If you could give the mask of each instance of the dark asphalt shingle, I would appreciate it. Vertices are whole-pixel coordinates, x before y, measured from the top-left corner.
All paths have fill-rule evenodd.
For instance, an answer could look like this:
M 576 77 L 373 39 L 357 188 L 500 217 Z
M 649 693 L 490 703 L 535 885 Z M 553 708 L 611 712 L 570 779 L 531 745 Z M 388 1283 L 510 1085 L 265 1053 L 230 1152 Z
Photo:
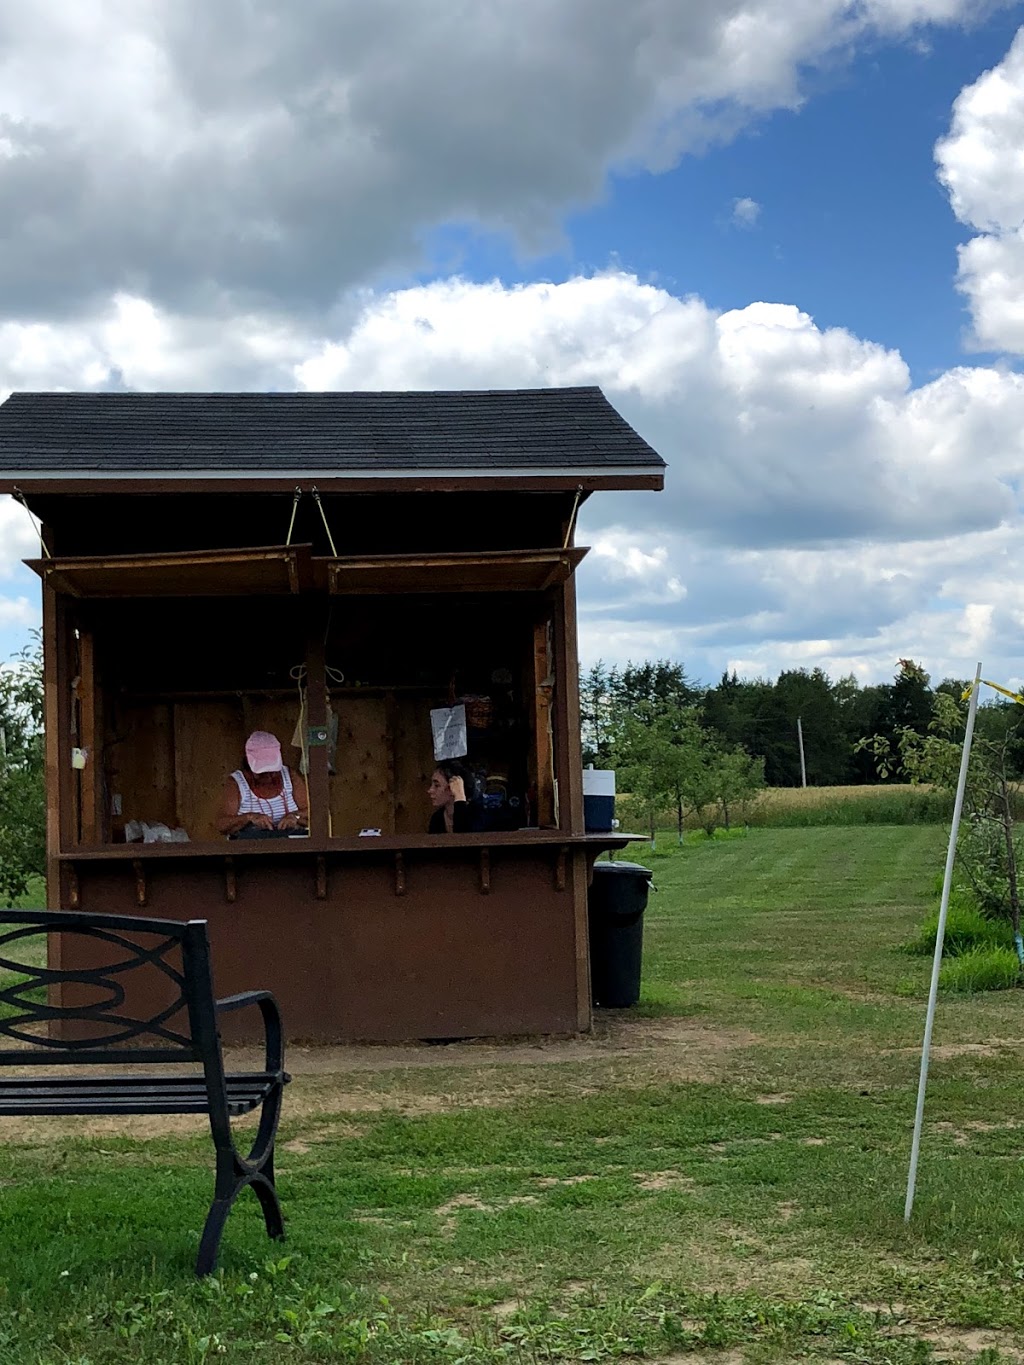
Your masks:
M 127 473 L 239 471 L 271 474 L 310 471 L 339 474 L 393 470 L 612 469 L 658 473 L 665 463 L 595 387 L 489 391 L 310 393 L 15 393 L 0 408 L 0 472 Z

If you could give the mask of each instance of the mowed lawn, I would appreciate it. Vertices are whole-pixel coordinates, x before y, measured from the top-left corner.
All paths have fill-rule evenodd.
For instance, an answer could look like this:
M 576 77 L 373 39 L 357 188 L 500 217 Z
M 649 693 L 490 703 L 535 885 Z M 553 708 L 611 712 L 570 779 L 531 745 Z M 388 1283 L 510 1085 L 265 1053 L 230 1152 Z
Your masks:
M 211 1184 L 209 1142 L 190 1120 L 158 1136 L 124 1122 L 0 1125 L 0 1362 L 110 1362 L 275 1361 L 500 1362 L 642 1360 L 692 1365 L 791 1362 L 1024 1361 L 1024 1032 L 1019 991 L 940 1001 L 916 1214 L 908 1229 L 901 1218 L 929 962 L 899 952 L 934 903 L 945 838 L 938 826 L 867 827 L 772 829 L 629 855 L 650 862 L 658 889 L 648 910 L 644 999 L 637 1010 L 602 1014 L 593 1039 L 295 1053 L 278 1170 L 290 1237 L 283 1247 L 265 1242 L 253 1200 L 240 1204 L 228 1226 L 219 1276 L 196 1284 L 190 1270 Z

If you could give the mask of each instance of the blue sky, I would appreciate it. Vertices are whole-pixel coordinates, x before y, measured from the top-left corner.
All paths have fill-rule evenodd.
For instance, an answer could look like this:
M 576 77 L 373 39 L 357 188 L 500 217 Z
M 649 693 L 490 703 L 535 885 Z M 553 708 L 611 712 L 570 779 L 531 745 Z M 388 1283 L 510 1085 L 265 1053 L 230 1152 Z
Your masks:
M 935 676 L 970 672 L 978 656 L 1008 681 L 1024 682 L 1024 590 L 1015 588 L 1020 553 L 1024 404 L 1024 4 L 959 0 L 750 0 L 493 0 L 488 6 L 384 0 L 370 9 L 336 0 L 234 4 L 42 0 L 30 9 L 0 0 L 6 39 L 0 54 L 0 397 L 17 388 L 257 389 L 486 387 L 596 382 L 670 463 L 666 494 L 592 499 L 580 525 L 593 550 L 579 574 L 583 660 L 672 656 L 709 681 L 729 667 L 751 676 L 816 665 L 868 681 L 891 676 L 899 657 L 918 657 Z M 0 501 L 0 657 L 20 646 L 39 617 L 37 583 L 17 562 L 33 545 L 23 512 Z
M 957 245 L 970 235 L 956 220 L 935 175 L 933 148 L 949 126 L 951 105 L 961 89 L 1002 59 L 1024 18 L 1024 6 L 1015 4 L 968 28 L 933 28 L 912 44 L 873 42 L 847 62 L 836 61 L 810 78 L 805 102 L 799 110 L 777 110 L 754 123 L 729 142 L 687 157 L 666 172 L 611 173 L 601 204 L 566 214 L 560 246 L 547 255 L 524 254 L 503 234 L 485 234 L 464 225 L 446 226 L 427 235 L 428 264 L 417 275 L 424 281 L 453 271 L 480 282 L 496 276 L 509 283 L 545 279 L 557 281 L 617 264 L 678 294 L 697 293 L 718 310 L 741 308 L 754 300 L 795 303 L 824 327 L 839 326 L 901 350 L 918 383 L 963 360 L 967 312 L 954 287 Z M 761 205 L 756 223 L 747 229 L 733 222 L 734 203 L 746 197 Z

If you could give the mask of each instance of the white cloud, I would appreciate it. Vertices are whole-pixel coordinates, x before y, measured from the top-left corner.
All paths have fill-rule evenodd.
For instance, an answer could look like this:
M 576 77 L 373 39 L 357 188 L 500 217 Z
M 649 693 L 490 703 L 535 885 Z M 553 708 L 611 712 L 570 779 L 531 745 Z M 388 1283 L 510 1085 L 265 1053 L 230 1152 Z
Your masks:
M 762 209 L 761 204 L 749 197 L 734 199 L 731 218 L 734 225 L 743 228 L 753 228 L 759 220 Z
M 447 280 L 369 300 L 344 337 L 327 343 L 295 372 L 302 388 L 378 388 L 600 383 L 630 420 L 672 461 L 668 492 L 657 515 L 703 538 L 732 542 L 788 544 L 871 537 L 938 536 L 998 522 L 1013 506 L 1013 494 L 1002 476 L 1024 458 L 1024 379 L 984 369 L 957 370 L 914 392 L 901 356 L 840 329 L 820 330 L 807 315 L 788 305 L 756 304 L 718 315 L 697 299 L 680 299 L 623 273 L 515 288 Z
M 940 179 L 948 192 L 956 218 L 980 234 L 959 248 L 959 287 L 968 299 L 973 325 L 973 346 L 1024 355 L 1024 96 L 1024 29 L 1020 30 L 1004 59 L 961 92 L 955 103 L 950 131 L 935 147 Z
M 538 0 L 495 0 L 479 6 L 456 0 L 308 0 L 300 6 L 281 0 L 33 0 L 0 0 L 0 291 L 6 316 L 33 319 L 95 309 L 95 301 L 117 292 L 214 314 L 231 293 L 234 311 L 284 301 L 318 313 L 344 289 L 416 260 L 432 226 L 457 222 L 511 233 L 528 248 L 553 242 L 567 208 L 597 199 L 611 168 L 665 168 L 685 152 L 731 134 L 767 110 L 798 107 L 806 68 L 848 54 L 863 39 L 911 37 L 924 25 L 967 20 L 978 12 L 977 0 Z
M 0 498 L 0 578 L 9 578 L 23 559 L 39 556 L 40 546 L 31 518 L 25 508 L 10 498 Z
M 37 606 L 25 596 L 0 597 L 0 627 L 22 627 L 29 628 L 36 627 L 39 623 L 39 612 Z
M 170 313 L 138 298 L 118 297 L 85 322 L 0 328 L 0 390 L 26 384 L 81 387 L 106 374 L 128 384 L 159 388 L 424 388 L 596 383 L 670 462 L 665 494 L 597 495 L 582 508 L 579 539 L 595 548 L 581 569 L 581 636 L 586 658 L 676 654 L 699 676 L 715 678 L 730 660 L 748 660 L 769 671 L 806 664 L 888 678 L 899 656 L 921 657 L 936 676 L 970 669 L 977 650 L 1009 676 L 1024 672 L 1024 589 L 1015 585 L 1021 522 L 1019 471 L 1024 465 L 1024 377 L 989 367 L 959 367 L 914 390 L 901 356 L 841 329 L 824 330 L 792 306 L 762 303 L 722 314 L 619 272 L 552 285 L 471 284 L 459 279 L 348 300 L 329 333 L 252 314 L 214 322 Z M 10 571 L 10 592 L 31 601 L 32 581 L 11 566 L 35 549 L 25 512 L 7 502 L 0 517 L 0 572 Z

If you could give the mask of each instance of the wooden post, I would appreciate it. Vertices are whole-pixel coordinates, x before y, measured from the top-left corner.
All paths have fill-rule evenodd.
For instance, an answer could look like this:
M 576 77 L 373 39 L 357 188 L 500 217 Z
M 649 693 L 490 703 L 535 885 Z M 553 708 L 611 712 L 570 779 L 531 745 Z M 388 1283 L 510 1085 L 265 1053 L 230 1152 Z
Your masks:
M 61 821 L 60 796 L 62 769 L 60 757 L 63 752 L 60 717 L 58 657 L 60 652 L 59 617 L 57 593 L 43 580 L 44 717 L 46 797 L 47 904 L 50 909 L 62 908 L 59 854 L 61 850 Z M 60 935 L 51 935 L 50 940 L 60 939 Z
M 559 784 L 560 829 L 569 834 L 582 835 L 585 829 L 583 799 L 582 756 L 580 723 L 575 580 L 571 575 L 556 595 L 555 626 L 556 718 L 556 760 Z M 572 853 L 572 891 L 576 968 L 577 1026 L 580 1031 L 588 1031 L 592 1024 L 589 955 L 588 903 L 587 892 L 589 864 L 587 849 L 577 846 Z
M 532 822 L 541 827 L 553 827 L 555 822 L 554 782 L 552 735 L 552 698 L 553 688 L 552 671 L 548 648 L 549 623 L 546 617 L 534 625 L 533 660 L 533 719 L 534 745 L 530 763 L 531 777 L 536 793 L 536 807 Z
M 386 806 L 389 822 L 387 833 L 397 833 L 397 759 L 396 748 L 398 741 L 399 720 L 395 692 L 387 691 L 384 698 L 385 720 L 384 747 L 386 759 Z
M 80 790 L 80 809 L 81 843 L 87 846 L 104 842 L 105 821 L 102 742 L 103 738 L 102 704 L 96 675 L 94 639 L 92 631 L 82 627 L 79 640 L 79 744 L 86 752 L 85 768 L 81 771 Z
M 589 946 L 588 885 L 592 870 L 592 856 L 586 848 L 577 846 L 572 852 L 572 885 L 574 909 L 577 1003 L 577 1029 L 582 1032 L 589 1031 L 592 1026 L 592 1013 Z
M 582 783 L 582 755 L 580 727 L 575 585 L 571 576 L 560 589 L 555 590 L 554 640 L 555 646 L 555 713 L 556 719 L 555 754 L 559 791 L 559 828 L 570 834 L 582 834 L 584 830 Z
M 324 629 L 324 616 L 319 599 L 313 599 L 309 613 L 306 656 L 307 680 L 307 724 L 310 730 L 319 727 L 325 731 L 328 725 Z M 308 765 L 307 784 L 309 799 L 309 826 L 311 839 L 323 842 L 330 837 L 330 783 L 328 767 L 328 750 L 326 744 L 307 746 Z

